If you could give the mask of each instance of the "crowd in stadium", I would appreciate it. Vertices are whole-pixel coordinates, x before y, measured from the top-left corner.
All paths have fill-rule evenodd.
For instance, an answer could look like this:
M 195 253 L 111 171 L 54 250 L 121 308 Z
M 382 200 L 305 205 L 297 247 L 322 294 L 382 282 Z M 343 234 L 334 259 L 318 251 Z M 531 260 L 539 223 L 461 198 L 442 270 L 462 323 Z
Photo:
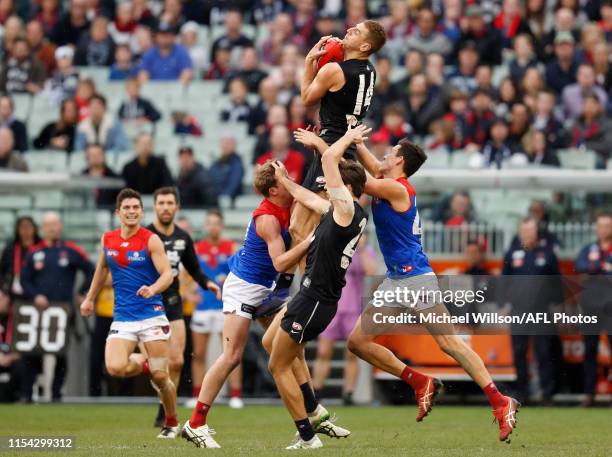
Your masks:
M 612 36 L 612 3 L 606 0 L 508 1 L 464 2 L 460 0 L 368 2 L 361 0 L 319 2 L 270 0 L 225 2 L 185 1 L 121 1 L 90 0 L 17 2 L 3 1 L 0 21 L 3 31 L 0 89 L 7 97 L 0 102 L 0 167 L 18 170 L 27 169 L 19 154 L 35 148 L 81 153 L 92 142 L 109 152 L 147 149 L 127 137 L 125 125 L 175 122 L 177 134 L 206 135 L 206 128 L 186 112 L 178 119 L 161 119 L 156 101 L 141 98 L 138 87 L 148 81 L 224 80 L 230 104 L 218 114 L 221 120 L 247 122 L 251 134 L 258 136 L 252 162 L 281 157 L 294 178 L 300 179 L 311 155 L 292 142 L 291 130 L 315 123 L 312 109 L 305 109 L 298 96 L 303 54 L 324 34 L 342 35 L 347 28 L 370 16 L 383 22 L 390 40 L 376 61 L 377 81 L 368 123 L 375 129 L 370 141 L 380 153 L 404 135 L 427 146 L 429 152 L 463 150 L 481 154 L 484 164 L 499 166 L 508 158 L 521 152 L 528 163 L 559 167 L 556 151 L 563 148 L 584 148 L 597 153 L 597 167 L 605 169 L 612 141 L 610 125 L 612 68 L 609 61 L 609 42 Z M 113 170 L 146 194 L 171 181 L 190 186 L 220 174 L 237 184 L 243 166 L 227 150 L 233 148 L 227 143 L 214 172 L 209 173 L 187 159 L 189 152 L 182 150 L 180 176 L 171 176 L 166 167 L 137 152 L 141 169 Z M 10 96 L 25 93 L 51 98 L 59 118 L 39 132 L 27 132 L 23 121 L 14 117 Z M 109 80 L 127 80 L 127 97 L 117 113 L 106 110 L 106 98 L 80 70 L 89 66 L 108 66 Z M 207 49 L 199 44 L 200 25 L 225 27 L 225 31 Z M 235 184 L 221 191 L 216 180 L 207 183 L 208 195 L 196 203 L 213 202 L 220 192 L 237 193 Z M 150 182 L 133 182 L 134 171 L 154 170 Z M 257 26 L 257 41 L 242 33 L 243 23 Z M 247 94 L 259 94 L 258 103 L 250 105 Z M 398 71 L 403 75 L 399 80 L 391 76 Z
M 300 97 L 300 80 L 305 54 L 324 35 L 342 36 L 347 28 L 372 17 L 384 24 L 389 41 L 375 60 L 377 80 L 366 124 L 371 125 L 370 146 L 380 157 L 403 136 L 425 146 L 429 154 L 467 151 L 482 166 L 502 167 L 506 160 L 538 166 L 560 167 L 557 150 L 572 148 L 595 151 L 597 168 L 606 168 L 612 148 L 612 66 L 609 55 L 612 36 L 612 0 L 481 0 L 396 0 L 369 2 L 362 0 L 248 0 L 226 1 L 192 0 L 34 0 L 30 2 L 0 0 L 0 94 L 0 169 L 28 172 L 24 156 L 33 149 L 56 150 L 60 154 L 85 154 L 87 164 L 83 175 L 123 178 L 127 186 L 147 195 L 164 186 L 177 185 L 183 207 L 214 207 L 222 196 L 234 198 L 241 193 L 246 168 L 273 158 L 283 161 L 291 177 L 300 183 L 313 155 L 293 140 L 292 131 L 316 124 L 316 109 L 306 108 Z M 155 124 L 172 124 L 176 135 L 207 136 L 206 126 L 188 113 L 178 113 L 171 120 L 162 116 L 156 100 L 143 97 L 140 91 L 149 81 L 171 81 L 186 85 L 199 80 L 222 80 L 229 104 L 217 114 L 220 121 L 243 122 L 256 140 L 250 164 L 236 154 L 236 139 L 225 135 L 209 169 L 197 161 L 194 149 L 182 146 L 176 155 L 179 173 L 173 176 L 165 158 L 156 154 Z M 58 119 L 36 132 L 28 131 L 23 119 L 15 118 L 14 96 L 24 94 L 49 98 Z M 108 81 L 125 81 L 125 99 L 116 113 L 108 110 L 107 97 L 86 74 L 86 67 L 108 67 Z M 452 226 L 471 221 L 469 195 L 459 191 L 453 195 L 442 219 Z M 548 396 L 553 394 L 552 367 L 543 366 L 553 359 L 551 346 L 541 356 L 541 380 Z M 134 156 L 122 169 L 113 170 L 105 158 L 110 150 Z M 225 28 L 207 49 L 201 45 L 202 26 Z M 102 188 L 96 195 L 99 206 L 113 206 L 117 191 Z M 591 349 L 587 394 L 594 394 L 597 366 Z M 475 242 L 471 247 L 477 250 L 470 267 L 481 268 L 481 246 Z M 258 38 L 243 33 L 244 25 L 254 26 Z M 73 246 L 75 262 L 86 256 L 78 247 Z M 29 243 L 38 242 L 33 223 Z M 515 342 L 520 351 L 527 352 L 525 341 Z M 549 241 L 547 254 L 553 255 L 554 240 Z M 516 368 L 526 377 L 526 362 Z M 91 263 L 80 265 L 90 275 Z M 30 398 L 27 384 L 21 398 Z M 20 232 L 15 235 L 27 247 Z M 99 394 L 99 385 L 91 393 Z

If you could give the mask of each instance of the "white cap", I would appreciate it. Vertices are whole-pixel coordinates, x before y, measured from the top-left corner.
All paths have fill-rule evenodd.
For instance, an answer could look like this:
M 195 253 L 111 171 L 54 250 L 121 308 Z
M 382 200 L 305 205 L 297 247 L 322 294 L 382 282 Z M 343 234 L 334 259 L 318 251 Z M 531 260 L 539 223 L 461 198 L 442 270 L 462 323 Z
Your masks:
M 198 33 L 199 29 L 199 28 L 198 24 L 194 21 L 188 21 L 181 27 L 180 31 L 181 35 L 189 32 L 193 32 Z
M 55 54 L 55 59 L 58 60 L 65 58 L 73 59 L 74 55 L 74 51 L 72 47 L 68 46 L 61 46 L 56 49 Z

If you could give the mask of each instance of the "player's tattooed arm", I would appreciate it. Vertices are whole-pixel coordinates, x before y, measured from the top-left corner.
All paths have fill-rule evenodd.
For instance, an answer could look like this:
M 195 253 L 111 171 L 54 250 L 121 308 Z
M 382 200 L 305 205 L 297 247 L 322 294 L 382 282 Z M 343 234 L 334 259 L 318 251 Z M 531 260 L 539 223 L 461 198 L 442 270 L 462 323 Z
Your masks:
M 145 298 L 150 298 L 164 291 L 172 284 L 173 278 L 171 267 L 162 242 L 158 235 L 153 235 L 149 238 L 148 245 L 151 259 L 160 276 L 152 285 L 144 285 L 137 291 L 137 295 L 141 296 Z
M 85 297 L 80 306 L 80 312 L 82 316 L 90 316 L 94 310 L 95 301 L 100 291 L 104 286 L 107 280 L 109 270 L 104 251 L 104 238 L 103 236 L 101 241 L 102 247 L 102 253 L 96 267 L 89 289 Z
M 296 183 L 289 177 L 286 169 L 280 161 L 275 161 L 271 163 L 275 170 L 275 175 L 277 182 L 281 185 L 291 194 L 294 199 L 318 214 L 325 214 L 329 209 L 331 205 L 330 202 L 316 194 Z
M 290 250 L 286 250 L 284 241 L 281 235 L 281 228 L 279 222 L 274 216 L 268 215 L 261 215 L 256 220 L 256 233 L 267 243 L 268 251 L 273 263 L 275 269 L 279 272 L 287 271 L 297 264 L 301 258 L 305 255 L 312 240 L 312 236 L 309 236 Z

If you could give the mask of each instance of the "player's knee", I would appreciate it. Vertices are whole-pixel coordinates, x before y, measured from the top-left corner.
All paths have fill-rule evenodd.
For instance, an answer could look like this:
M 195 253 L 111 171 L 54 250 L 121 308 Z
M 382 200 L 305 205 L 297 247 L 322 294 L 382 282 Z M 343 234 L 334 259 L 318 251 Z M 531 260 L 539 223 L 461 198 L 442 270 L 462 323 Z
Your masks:
M 270 359 L 268 363 L 268 368 L 273 377 L 277 375 L 280 369 L 280 367 L 278 363 L 275 360 L 271 359 Z
M 242 356 L 242 352 L 235 350 L 227 350 L 223 356 L 223 360 L 230 370 L 232 370 L 238 366 L 241 362 Z
M 170 357 L 169 364 L 169 370 L 172 371 L 180 371 L 184 365 L 184 361 L 183 354 L 177 354 L 175 355 Z
M 124 377 L 125 373 L 125 365 L 120 363 L 114 362 L 107 362 L 106 365 L 106 370 L 109 375 L 113 377 Z
M 271 332 L 267 331 L 264 335 L 262 339 L 262 345 L 268 354 L 271 354 L 274 336 L 275 335 Z
M 347 349 L 352 353 L 359 357 L 362 351 L 363 345 L 367 342 L 363 336 L 353 332 L 350 335 L 347 342 Z
M 167 372 L 163 371 L 152 371 L 151 374 L 151 378 L 153 382 L 157 387 L 161 389 L 161 388 L 165 387 L 169 379 L 169 376 Z
M 324 359 L 326 360 L 331 358 L 332 352 L 332 346 L 328 346 L 321 344 L 319 344 L 317 350 L 317 358 Z
M 460 353 L 462 348 L 461 342 L 457 336 L 451 335 L 439 335 L 437 338 L 438 345 L 442 351 L 451 356 L 454 356 Z

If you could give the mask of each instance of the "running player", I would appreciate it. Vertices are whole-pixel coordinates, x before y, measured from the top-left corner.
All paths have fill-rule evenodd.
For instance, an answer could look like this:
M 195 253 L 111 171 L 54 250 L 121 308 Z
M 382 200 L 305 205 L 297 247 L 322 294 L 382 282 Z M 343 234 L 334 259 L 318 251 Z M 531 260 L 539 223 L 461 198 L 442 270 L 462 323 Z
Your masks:
M 197 307 L 194 311 L 191 321 L 191 327 L 193 354 L 192 358 L 193 402 L 190 407 L 195 407 L 201 387 L 200 383 L 204 376 L 207 351 L 211 335 L 222 337 L 223 323 L 223 302 L 212 293 L 201 289 L 196 292 L 198 296 Z M 221 286 L 229 273 L 229 259 L 234 253 L 236 249 L 236 243 L 229 239 L 223 238 L 223 214 L 218 210 L 212 209 L 207 212 L 205 223 L 206 238 L 196 243 L 195 248 L 202 268 L 208 276 L 214 279 Z M 242 373 L 240 365 L 231 374 L 229 378 L 230 397 L 229 406 L 238 409 L 243 407 L 241 396 Z
M 131 189 L 122 189 L 117 198 L 116 209 L 121 225 L 119 229 L 104 233 L 101 241 L 103 250 L 88 292 L 80 308 L 82 316 L 92 315 L 94 308 L 94 301 L 104 284 L 110 269 L 114 292 L 114 320 L 111 326 L 105 349 L 105 363 L 107 371 L 112 377 L 133 377 L 142 373 L 149 374 L 162 402 L 165 413 L 165 421 L 158 438 L 175 438 L 179 431 L 176 403 L 176 388 L 168 373 L 170 326 L 164 312 L 161 293 L 169 287 L 172 281 L 172 272 L 160 238 L 140 225 L 143 214 L 142 200 L 139 193 Z M 146 349 L 147 357 L 133 353 L 139 341 Z
M 305 59 L 305 66 L 301 84 L 301 97 L 305 106 L 313 106 L 320 102 L 319 116 L 321 129 L 320 135 L 327 145 L 331 145 L 343 136 L 349 126 L 355 127 L 365 116 L 371 104 L 376 78 L 375 66 L 369 61 L 369 57 L 381 49 L 386 41 L 386 35 L 383 27 L 378 21 L 367 20 L 348 29 L 343 41 L 344 61 L 338 63 L 331 62 L 318 69 L 318 60 L 326 51 L 320 49 L 328 39 L 336 39 L 326 35 L 310 50 Z M 310 211 L 298 202 L 292 211 L 291 224 L 291 236 L 294 244 L 299 242 L 310 233 L 321 217 L 315 212 Z M 316 153 L 302 185 L 315 193 L 323 192 L 325 184 L 320 155 Z M 344 154 L 345 158 L 354 160 L 354 146 L 349 146 Z M 305 265 L 301 264 L 302 272 Z
M 288 228 L 290 206 L 292 202 L 292 195 L 276 181 L 274 167 L 270 161 L 255 170 L 254 187 L 265 197 L 255 211 L 248 226 L 244 246 L 230 260 L 230 272 L 224 283 L 223 292 L 223 310 L 224 314 L 223 333 L 223 353 L 208 370 L 204 377 L 195 409 L 191 418 L 183 427 L 182 436 L 199 447 L 219 448 L 219 444 L 215 441 L 207 424 L 207 416 L 212 404 L 229 375 L 240 363 L 246 342 L 251 321 L 256 319 L 266 328 L 274 316 L 282 307 L 282 303 L 267 300 L 273 291 L 280 271 L 285 271 L 293 267 L 300 258 L 305 255 L 311 241 L 309 237 L 288 251 L 289 237 Z M 329 422 L 330 414 L 315 399 L 310 386 L 310 378 L 304 358 L 296 361 L 293 368 L 302 388 L 307 392 L 312 421 L 316 431 L 334 437 L 347 436 L 350 432 Z
M 279 314 L 264 336 L 264 346 L 271 351 L 269 366 L 281 396 L 295 423 L 300 438 L 285 449 L 311 449 L 323 447 L 315 433 L 304 406 L 304 398 L 292 368 L 296 361 L 303 357 L 305 343 L 314 339 L 328 326 L 336 313 L 338 301 L 345 283 L 345 275 L 361 235 L 367 223 L 367 215 L 357 202 L 364 189 L 366 177 L 363 167 L 354 161 L 341 161 L 343 153 L 355 141 L 361 138 L 365 128 L 361 126 L 349 130 L 322 155 L 322 164 L 329 201 L 293 182 L 280 162 L 275 163 L 277 181 L 288 190 L 295 199 L 321 216 L 321 221 L 314 233 L 314 239 L 308 250 L 306 270 L 298 294 L 289 302 L 283 316 Z
M 385 296 L 384 291 L 411 290 L 438 290 L 437 279 L 422 248 L 420 219 L 416 203 L 416 192 L 408 180 L 427 159 L 423 149 L 403 138 L 380 162 L 365 146 L 362 142 L 357 145 L 357 156 L 368 172 L 379 179 L 368 177 L 365 192 L 373 197 L 372 212 L 378 240 L 387 268 L 387 277 L 377 289 Z M 453 325 L 431 324 L 426 327 L 442 350 L 456 360 L 483 390 L 492 406 L 495 418 L 499 424 L 501 441 L 506 441 L 516 425 L 516 413 L 520 405 L 515 399 L 502 395 L 498 390 L 480 357 L 456 334 Z M 386 348 L 375 341 L 376 335 L 364 333 L 361 317 L 350 335 L 348 343 L 349 349 L 359 357 L 377 367 L 402 379 L 414 389 L 419 408 L 416 420 L 420 422 L 431 410 L 433 401 L 443 385 L 439 380 L 413 370 L 397 358 Z M 421 313 L 448 314 L 447 308 L 442 304 L 420 301 L 416 303 L 385 303 L 384 306 L 395 307 L 409 306 Z M 317 147 L 320 152 L 326 145 L 315 135 L 305 130 L 296 132 L 296 139 L 306 145 Z M 368 315 L 374 309 L 370 306 L 361 316 Z
M 220 288 L 203 273 L 196 255 L 193 241 L 189 234 L 174 224 L 175 217 L 179 209 L 178 192 L 174 187 L 163 187 L 156 190 L 153 195 L 155 215 L 155 221 L 146 228 L 159 236 L 163 243 L 172 270 L 173 280 L 170 286 L 162 295 L 165 312 L 171 327 L 169 368 L 170 377 L 178 390 L 180 375 L 184 362 L 185 338 L 186 332 L 183 314 L 183 305 L 179 290 L 180 286 L 179 279 L 180 263 L 184 266 L 187 271 L 200 287 L 209 290 L 220 298 Z M 155 422 L 155 426 L 160 426 L 164 419 L 163 406 L 160 404 Z

